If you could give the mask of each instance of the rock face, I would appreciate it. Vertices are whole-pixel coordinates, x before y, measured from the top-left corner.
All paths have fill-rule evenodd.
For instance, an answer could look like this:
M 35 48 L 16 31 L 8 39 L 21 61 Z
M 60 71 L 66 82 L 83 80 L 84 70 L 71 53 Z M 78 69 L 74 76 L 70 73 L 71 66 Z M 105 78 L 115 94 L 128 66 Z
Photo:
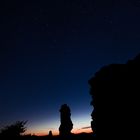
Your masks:
M 68 105 L 67 107 L 67 104 L 63 104 L 60 109 L 59 112 L 60 110 L 60 121 L 61 123 L 59 129 L 59 134 L 62 136 L 67 136 L 71 134 L 71 131 L 73 127 L 73 124 L 70 117 L 71 115 L 70 109 Z
M 140 55 L 139 55 L 134 59 L 129 61 L 125 64 L 113 64 L 103 67 L 88 81 L 90 86 L 90 93 L 92 97 L 91 105 L 93 106 L 92 119 L 91 126 L 94 133 L 97 134 L 104 136 L 104 138 L 108 138 L 111 137 L 111 138 L 116 137 L 121 135 L 122 137 L 127 138 L 127 136 L 135 138 L 134 137 L 139 133 L 137 128 L 139 127 L 139 120 L 140 114 L 139 116 L 140 96 L 139 98 L 140 91 L 140 87 L 139 83 L 140 79 Z

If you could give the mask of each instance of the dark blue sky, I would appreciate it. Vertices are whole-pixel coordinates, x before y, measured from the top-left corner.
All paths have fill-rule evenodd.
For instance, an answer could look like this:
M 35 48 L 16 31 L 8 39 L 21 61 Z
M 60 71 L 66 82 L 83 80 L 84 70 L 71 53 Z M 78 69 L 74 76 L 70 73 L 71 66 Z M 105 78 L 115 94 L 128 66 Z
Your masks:
M 0 15 L 1 19 L 0 26 L 0 97 L 0 126 L 11 123 L 17 120 L 28 120 L 28 124 L 29 132 L 33 133 L 47 133 L 51 129 L 55 132 L 59 126 L 59 111 L 61 104 L 66 103 L 70 106 L 75 130 L 83 127 L 90 126 L 90 114 L 92 109 L 90 106 L 90 99 L 88 83 L 89 78 L 98 70 L 103 66 L 112 63 L 124 63 L 129 59 L 131 59 L 137 55 L 140 51 L 140 17 L 139 19 L 140 12 L 139 8 L 140 4 L 138 0 L 118 2 L 114 3 L 110 1 L 96 0 L 58 1 L 54 0 L 50 1 L 38 1 L 34 0 L 27 3 L 19 1 L 16 2 L 10 1 L 1 2 L 0 7 Z

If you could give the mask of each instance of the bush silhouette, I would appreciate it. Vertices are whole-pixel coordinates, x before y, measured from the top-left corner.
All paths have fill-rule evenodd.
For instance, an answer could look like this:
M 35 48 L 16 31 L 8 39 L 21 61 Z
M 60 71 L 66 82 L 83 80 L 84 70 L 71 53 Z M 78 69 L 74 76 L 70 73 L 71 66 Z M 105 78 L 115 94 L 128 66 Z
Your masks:
M 17 137 L 22 136 L 20 135 L 26 131 L 26 126 L 25 128 L 26 121 L 17 121 L 17 122 L 11 125 L 7 126 L 2 129 L 1 128 L 0 136 L 3 137 Z
M 70 109 L 67 105 L 68 104 L 63 104 L 60 109 L 60 121 L 61 123 L 59 128 L 59 132 L 61 136 L 67 136 L 71 134 L 71 129 L 72 131 L 73 126 L 70 116 L 71 116 Z
M 133 59 L 135 60 L 130 60 L 125 64 L 113 64 L 103 67 L 88 81 L 90 86 L 90 93 L 92 97 L 92 101 L 91 103 L 94 108 L 94 109 L 91 115 L 93 120 L 92 119 L 91 126 L 92 128 L 94 133 L 97 134 L 99 133 L 98 137 L 103 136 L 106 138 L 120 137 L 125 138 L 129 137 L 134 139 L 134 137 L 138 136 L 139 133 L 137 128 L 139 127 L 139 104 L 139 97 L 140 89 L 139 85 L 140 75 L 140 55 L 139 55 Z

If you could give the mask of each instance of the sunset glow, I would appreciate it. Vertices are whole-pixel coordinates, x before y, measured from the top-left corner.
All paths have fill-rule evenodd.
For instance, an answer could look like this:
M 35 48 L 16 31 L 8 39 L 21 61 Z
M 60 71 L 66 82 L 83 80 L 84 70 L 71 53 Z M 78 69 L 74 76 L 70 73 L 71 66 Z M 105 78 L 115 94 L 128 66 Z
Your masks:
M 50 130 L 35 130 L 37 131 L 33 130 L 35 131 L 28 131 L 24 134 L 29 134 L 33 135 L 42 136 L 48 135 L 49 131 Z M 76 134 L 83 133 L 91 133 L 92 132 L 91 128 L 87 128 L 85 129 L 74 129 L 73 128 L 72 133 Z M 52 131 L 53 135 L 59 135 L 59 131 L 58 130 L 54 130 Z

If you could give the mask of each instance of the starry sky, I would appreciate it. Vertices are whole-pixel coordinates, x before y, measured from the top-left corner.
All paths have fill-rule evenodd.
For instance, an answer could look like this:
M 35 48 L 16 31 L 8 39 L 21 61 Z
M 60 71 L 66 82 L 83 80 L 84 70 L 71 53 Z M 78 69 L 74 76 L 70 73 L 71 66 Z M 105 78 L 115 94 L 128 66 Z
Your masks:
M 65 103 L 69 105 L 71 109 L 71 118 L 74 124 L 73 133 L 89 131 L 88 126 L 89 128 L 91 119 L 90 115 L 92 108 L 90 105 L 91 98 L 89 94 L 89 90 L 88 81 L 102 66 L 113 63 L 124 63 L 129 59 L 133 59 L 140 51 L 140 0 L 125 0 L 116 2 L 100 0 L 75 0 L 71 1 L 59 0 L 42 1 L 44 0 L 18 1 L 5 0 L 4 2 L 0 2 L 0 84 L 0 128 L 8 124 L 10 124 L 18 120 L 28 120 L 27 127 L 27 133 L 36 134 L 47 134 L 50 129 L 54 134 L 58 134 L 58 128 L 60 124 L 59 111 L 61 105 Z

